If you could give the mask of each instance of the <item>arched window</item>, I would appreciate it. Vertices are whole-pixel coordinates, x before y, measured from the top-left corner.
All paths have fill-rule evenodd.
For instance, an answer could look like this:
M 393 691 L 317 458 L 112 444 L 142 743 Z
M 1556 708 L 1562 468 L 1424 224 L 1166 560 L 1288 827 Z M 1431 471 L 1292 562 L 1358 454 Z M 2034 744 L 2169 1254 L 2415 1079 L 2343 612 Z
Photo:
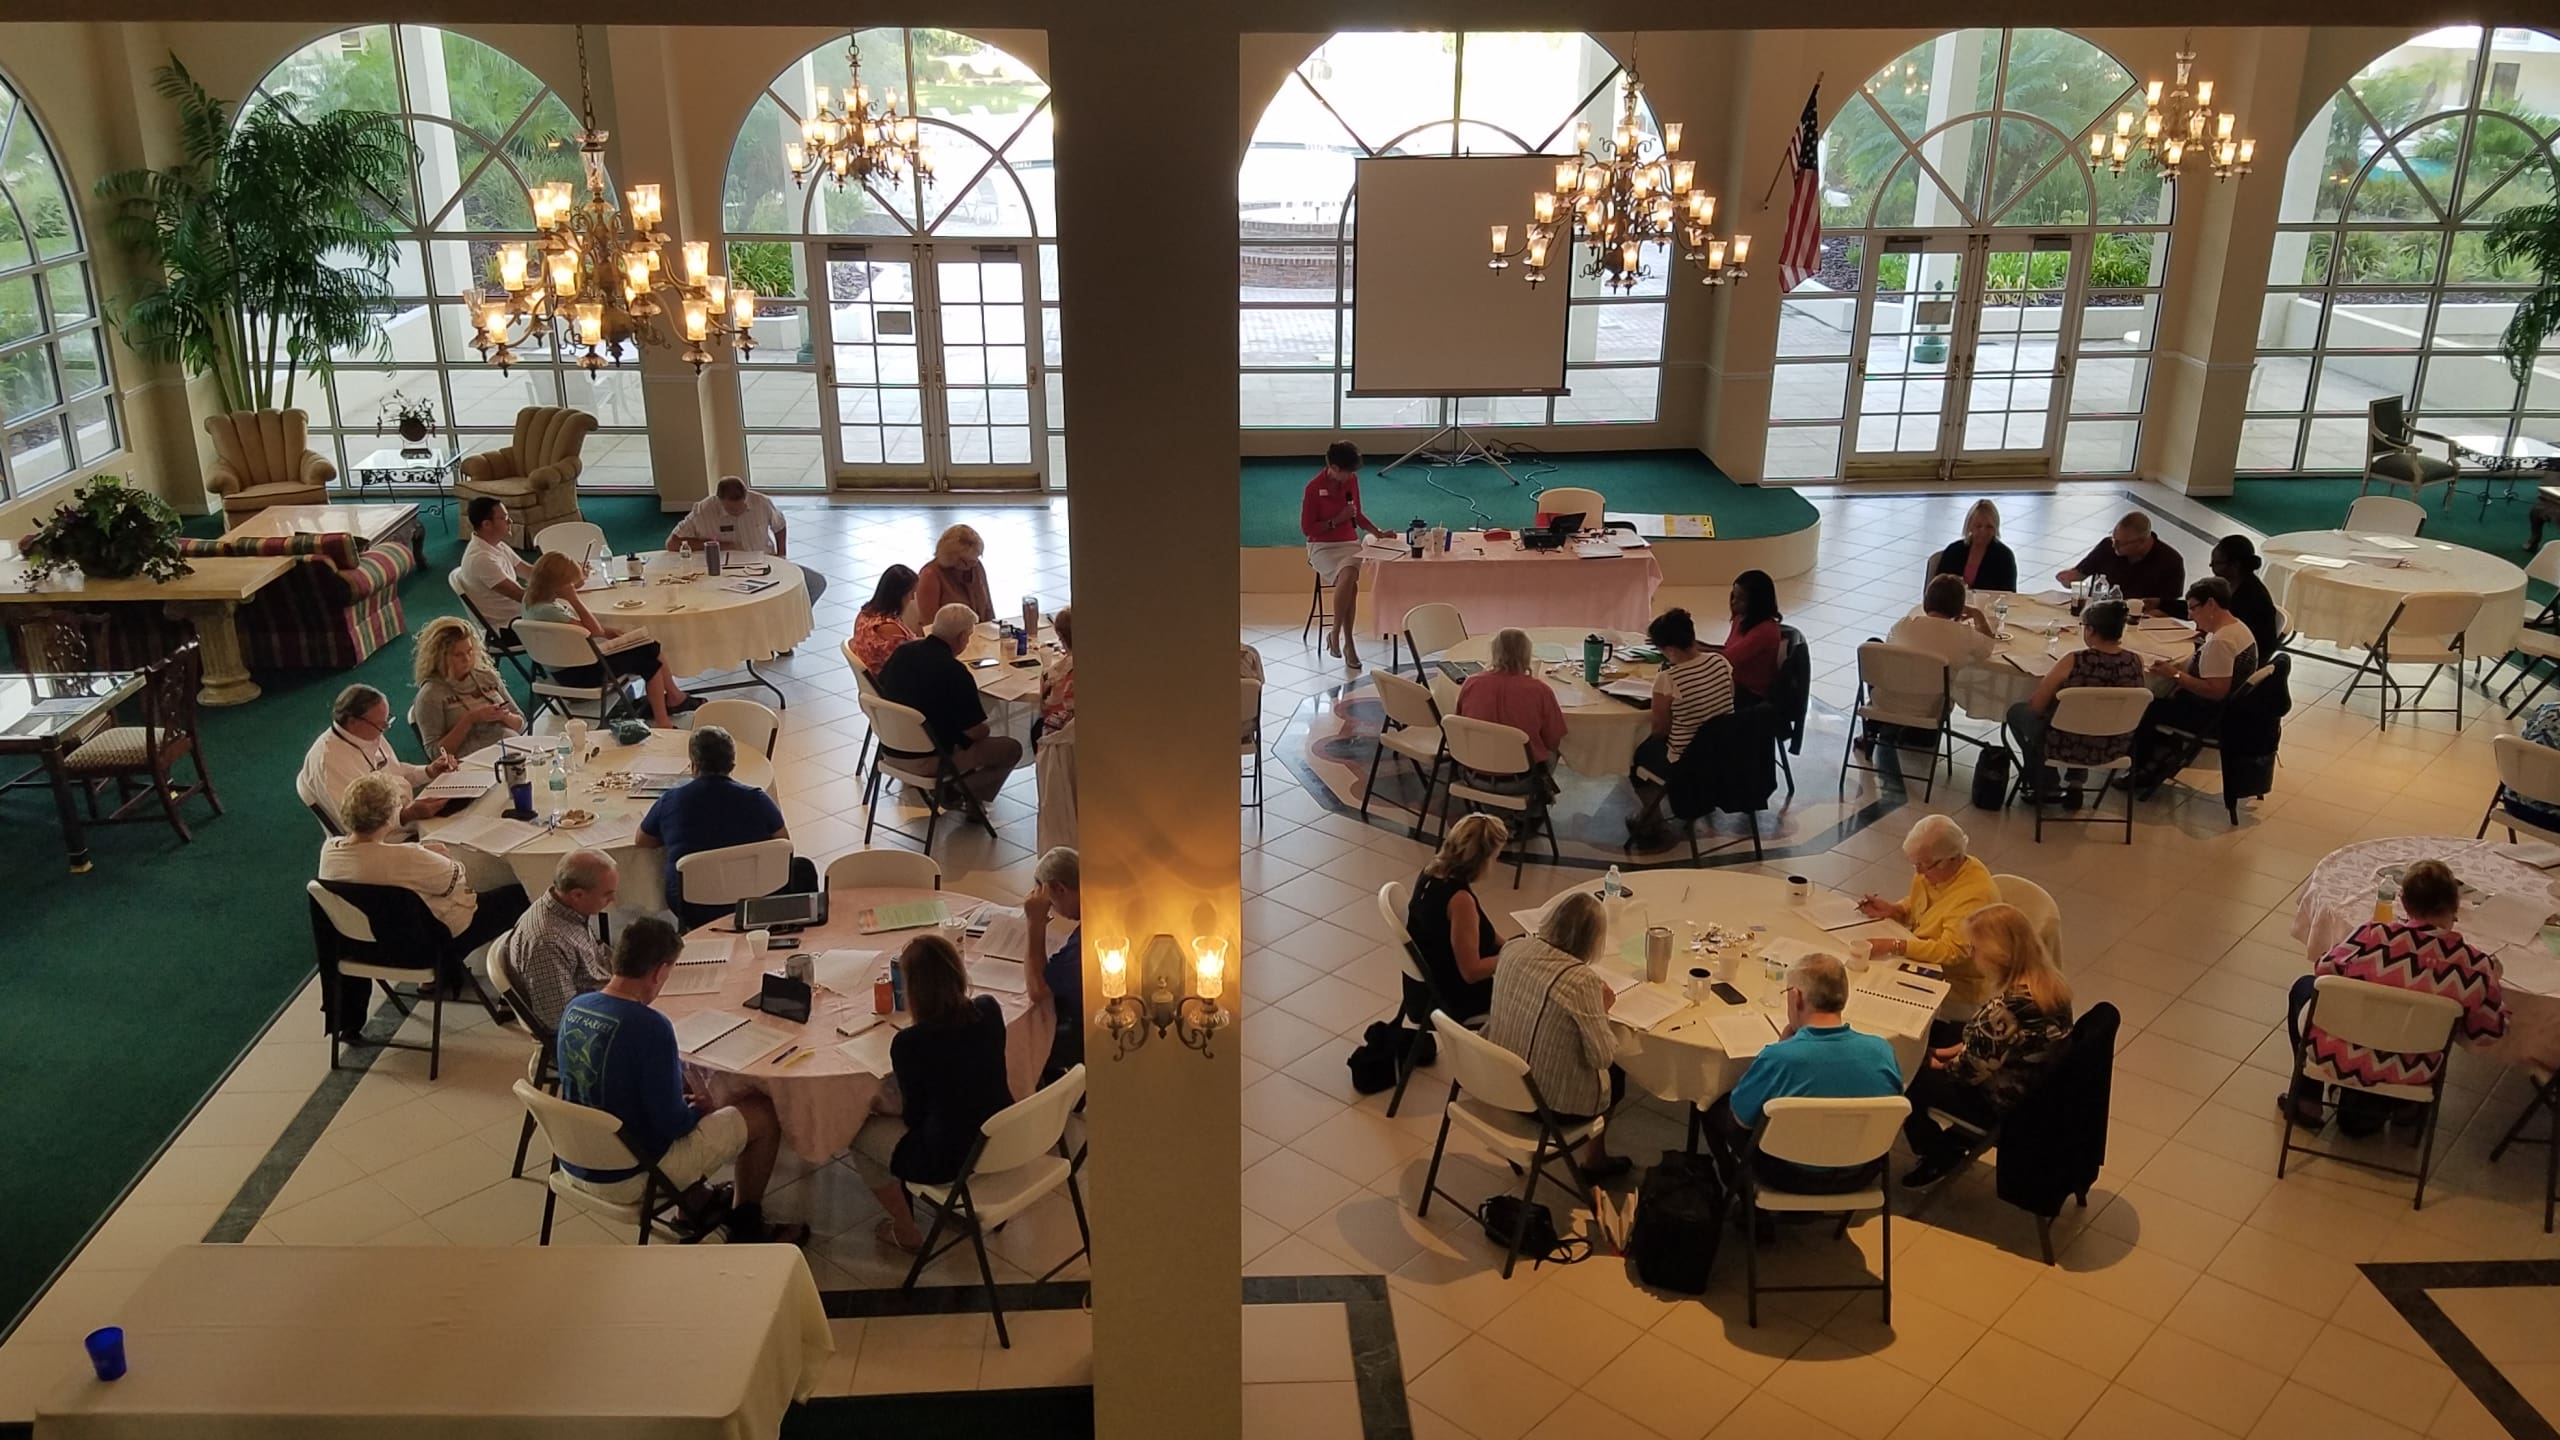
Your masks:
M 33 113 L 5 77 L 0 77 L 0 501 L 22 497 L 79 469 L 94 466 L 120 448 L 119 420 L 84 235 L 52 147 Z
M 2145 164 L 2116 177 L 2086 160 L 2085 137 L 2137 97 L 2130 75 L 2107 53 L 2065 31 L 1980 29 L 1946 33 L 1899 56 L 1855 89 L 1823 135 L 1824 235 L 1821 272 L 1783 300 L 1766 475 L 1783 478 L 1940 473 L 2124 473 L 2134 468 L 2167 259 L 2170 191 Z
M 1669 256 L 1647 257 L 1653 277 L 1622 297 L 1602 294 L 1600 283 L 1573 272 L 1567 344 L 1567 397 L 1441 399 L 1349 399 L 1354 161 L 1376 155 L 1571 153 L 1576 119 L 1607 133 L 1621 105 L 1623 70 L 1603 47 L 1579 33 L 1345 33 L 1329 37 L 1285 80 L 1256 125 L 1240 174 L 1240 415 L 1247 429 L 1433 428 L 1451 419 L 1475 426 L 1651 422 L 1657 414 Z
M 723 191 L 731 273 L 772 302 L 758 328 L 758 351 L 738 370 L 751 476 L 761 488 L 1019 488 L 1064 483 L 1052 112 L 1047 84 L 1027 61 L 957 30 L 885 27 L 858 32 L 863 82 L 874 98 L 916 115 L 930 183 L 840 186 L 823 178 L 794 185 L 785 148 L 799 139 L 815 86 L 839 95 L 851 76 L 842 37 L 815 48 L 776 76 L 751 109 L 734 142 Z M 828 304 L 811 304 L 821 275 Z
M 566 103 L 523 65 L 488 44 L 456 32 L 406 24 L 352 28 L 314 41 L 273 67 L 242 108 L 275 104 L 300 117 L 356 107 L 399 114 L 418 152 L 405 191 L 378 197 L 382 215 L 400 235 L 383 351 L 340 353 L 328 384 L 297 379 L 293 404 L 310 412 L 314 448 L 336 456 L 343 475 L 372 450 L 399 443 L 385 438 L 384 403 L 392 393 L 434 402 L 447 441 L 465 454 L 506 443 L 520 407 L 568 404 L 595 414 L 601 433 L 587 442 L 582 487 L 650 486 L 640 374 L 635 366 L 608 367 L 592 379 L 538 345 L 520 349 L 522 359 L 504 376 L 470 347 L 474 325 L 459 295 L 495 285 L 494 254 L 503 243 L 535 241 L 528 189 L 551 180 L 578 180 L 577 121 Z
M 2486 247 L 2487 228 L 2510 209 L 2552 201 L 2560 162 L 2560 39 L 2537 30 L 2455 27 L 2420 35 L 2373 61 L 2334 95 L 2306 128 L 2287 165 L 2238 462 L 2243 471 L 2358 473 L 2364 465 L 2367 404 L 2378 397 L 2403 396 L 2432 432 L 2560 444 L 2560 353 L 2546 346 L 2529 383 L 2519 386 L 2499 353 L 2500 334 L 2536 278 L 2529 268 L 2495 260 Z

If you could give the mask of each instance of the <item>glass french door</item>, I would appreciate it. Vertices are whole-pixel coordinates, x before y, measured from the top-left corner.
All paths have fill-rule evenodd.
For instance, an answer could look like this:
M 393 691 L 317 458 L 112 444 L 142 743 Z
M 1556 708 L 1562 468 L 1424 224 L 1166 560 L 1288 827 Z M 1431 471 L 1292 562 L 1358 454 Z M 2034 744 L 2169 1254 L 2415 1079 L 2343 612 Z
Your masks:
M 944 241 L 821 245 L 826 304 L 818 309 L 821 408 L 831 485 L 840 489 L 1041 490 L 1049 444 L 1037 337 L 1038 275 L 1033 247 Z
M 1854 479 L 2044 478 L 2055 474 L 2063 401 L 2085 279 L 2085 235 L 1992 231 L 1893 235 L 1871 247 L 1854 351 L 1846 477 Z

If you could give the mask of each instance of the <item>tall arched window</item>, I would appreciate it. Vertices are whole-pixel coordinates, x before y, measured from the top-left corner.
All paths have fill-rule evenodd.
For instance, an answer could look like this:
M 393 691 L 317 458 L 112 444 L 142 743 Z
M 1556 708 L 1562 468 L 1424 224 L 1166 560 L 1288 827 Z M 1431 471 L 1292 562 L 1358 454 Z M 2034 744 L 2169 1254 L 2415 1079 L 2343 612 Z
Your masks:
M 1354 161 L 1376 155 L 1571 153 L 1576 119 L 1607 133 L 1621 104 L 1623 70 L 1599 44 L 1579 33 L 1345 33 L 1332 36 L 1295 69 L 1262 113 L 1240 172 L 1240 414 L 1247 429 L 1433 428 L 1452 419 L 1474 426 L 1651 422 L 1657 413 L 1669 256 L 1647 257 L 1653 277 L 1622 297 L 1603 294 L 1599 282 L 1572 274 L 1567 347 L 1567 397 L 1438 399 L 1349 399 Z
M 433 402 L 451 441 L 464 453 L 507 443 L 517 411 L 527 405 L 570 405 L 595 414 L 601 432 L 586 444 L 582 487 L 650 486 L 640 374 L 635 366 L 608 367 L 592 378 L 536 345 L 504 376 L 469 346 L 475 329 L 459 295 L 493 286 L 495 251 L 505 242 L 535 240 L 528 190 L 537 184 L 580 177 L 576 120 L 567 104 L 522 64 L 479 40 L 456 32 L 406 24 L 359 27 L 331 34 L 300 49 L 267 73 L 242 109 L 273 103 L 300 117 L 357 107 L 399 114 L 418 150 L 406 191 L 379 197 L 381 212 L 400 235 L 384 351 L 340 353 L 328 384 L 298 379 L 293 402 L 310 413 L 314 447 L 336 456 L 343 474 L 384 441 L 383 405 L 392 393 Z
M 1063 484 L 1065 468 L 1049 86 L 1026 61 L 956 30 L 888 28 L 858 32 L 863 81 L 874 97 L 916 114 L 930 183 L 839 187 L 826 179 L 795 186 L 786 160 L 817 85 L 839 94 L 850 78 L 843 38 L 817 47 L 778 75 L 751 109 L 733 145 L 723 196 L 731 274 L 772 301 L 758 327 L 759 349 L 738 372 L 751 472 L 762 488 L 1033 488 Z
M 2552 200 L 2560 158 L 2560 38 L 2535 30 L 2453 27 L 2418 36 L 2368 64 L 2312 118 L 2287 164 L 2238 464 L 2243 471 L 2357 473 L 2364 467 L 2367 403 L 2380 397 L 2403 396 L 2433 432 L 2560 443 L 2560 353 L 2547 345 L 2529 383 L 2519 386 L 2498 351 L 2501 332 L 2536 278 L 2529 268 L 2494 260 L 2485 245 L 2488 226 L 2511 209 Z
M 1766 472 L 1772 478 L 2129 472 L 2135 465 L 2167 260 L 2170 193 L 2146 165 L 2117 177 L 2087 162 L 2084 137 L 2135 96 L 2125 68 L 2097 47 L 2063 30 L 1952 31 L 1912 49 L 1866 79 L 1823 134 L 1824 234 L 1821 272 L 1783 300 Z
M 81 468 L 93 466 L 120 449 L 119 420 L 83 231 L 50 142 L 12 84 L 0 76 L 0 501 L 22 497 Z

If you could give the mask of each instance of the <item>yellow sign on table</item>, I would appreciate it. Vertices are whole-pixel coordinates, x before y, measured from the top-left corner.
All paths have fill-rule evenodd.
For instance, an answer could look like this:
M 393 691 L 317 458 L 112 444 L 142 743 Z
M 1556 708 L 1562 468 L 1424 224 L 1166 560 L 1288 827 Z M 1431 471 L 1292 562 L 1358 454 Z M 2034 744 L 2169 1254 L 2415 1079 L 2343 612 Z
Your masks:
M 1715 538 L 1714 518 L 1709 514 L 1664 514 L 1662 518 L 1663 527 L 1662 534 L 1670 538 Z

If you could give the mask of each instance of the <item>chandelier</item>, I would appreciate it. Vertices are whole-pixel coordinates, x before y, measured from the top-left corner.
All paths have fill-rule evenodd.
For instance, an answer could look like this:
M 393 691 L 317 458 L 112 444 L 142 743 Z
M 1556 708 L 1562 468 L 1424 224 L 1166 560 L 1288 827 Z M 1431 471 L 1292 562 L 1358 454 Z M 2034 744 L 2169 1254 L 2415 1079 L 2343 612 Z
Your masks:
M 1682 258 L 1702 268 L 1702 284 L 1719 285 L 1746 278 L 1750 236 L 1737 235 L 1730 242 L 1712 235 L 1718 200 L 1694 187 L 1695 161 L 1677 158 L 1683 126 L 1665 123 L 1657 143 L 1637 124 L 1643 84 L 1630 62 L 1620 118 L 1612 135 L 1596 150 L 1589 122 L 1576 122 L 1574 157 L 1556 163 L 1554 191 L 1537 191 L 1521 248 L 1509 248 L 1509 225 L 1492 225 L 1490 270 L 1503 271 L 1518 258 L 1530 286 L 1543 282 L 1555 244 L 1588 246 L 1580 271 L 1612 292 L 1628 291 L 1655 273 L 1642 263 L 1645 246 L 1678 244 Z
M 2111 174 L 2122 175 L 2133 152 L 2148 153 L 2162 176 L 2175 181 L 2190 158 L 2202 155 L 2218 181 L 2252 173 L 2255 140 L 2236 136 L 2237 115 L 2213 107 L 2214 81 L 2192 79 L 2195 57 L 2190 36 L 2176 53 L 2173 84 L 2154 79 L 2146 87 L 2144 112 L 2138 117 L 2130 110 L 2118 112 L 2112 134 L 2101 128 L 2089 137 L 2090 160 L 2107 164 Z
M 857 33 L 848 36 L 849 81 L 841 96 L 841 108 L 831 106 L 827 86 L 812 87 L 812 112 L 802 125 L 803 142 L 786 146 L 786 156 L 795 185 L 803 184 L 810 173 L 831 174 L 839 188 L 876 182 L 891 183 L 911 172 L 919 189 L 931 180 L 931 170 L 920 150 L 918 117 L 899 113 L 894 94 L 876 105 L 862 79 Z
M 683 277 L 668 274 L 663 255 L 672 238 L 657 227 L 664 216 L 658 184 L 631 186 L 620 210 L 612 202 L 603 159 L 608 133 L 594 124 L 583 27 L 576 29 L 582 125 L 577 137 L 584 168 L 586 199 L 580 204 L 569 181 L 551 181 L 530 191 L 534 228 L 542 235 L 532 252 L 523 244 L 503 245 L 496 256 L 501 291 L 472 293 L 476 325 L 473 347 L 505 373 L 518 358 L 517 347 L 541 337 L 563 355 L 575 347 L 581 367 L 592 375 L 623 359 L 625 348 L 668 343 L 656 323 L 670 314 L 678 316 L 684 356 L 698 376 L 713 357 L 707 345 L 716 338 L 730 342 L 742 358 L 752 352 L 756 293 L 711 272 L 709 243 L 694 241 L 682 244 Z

